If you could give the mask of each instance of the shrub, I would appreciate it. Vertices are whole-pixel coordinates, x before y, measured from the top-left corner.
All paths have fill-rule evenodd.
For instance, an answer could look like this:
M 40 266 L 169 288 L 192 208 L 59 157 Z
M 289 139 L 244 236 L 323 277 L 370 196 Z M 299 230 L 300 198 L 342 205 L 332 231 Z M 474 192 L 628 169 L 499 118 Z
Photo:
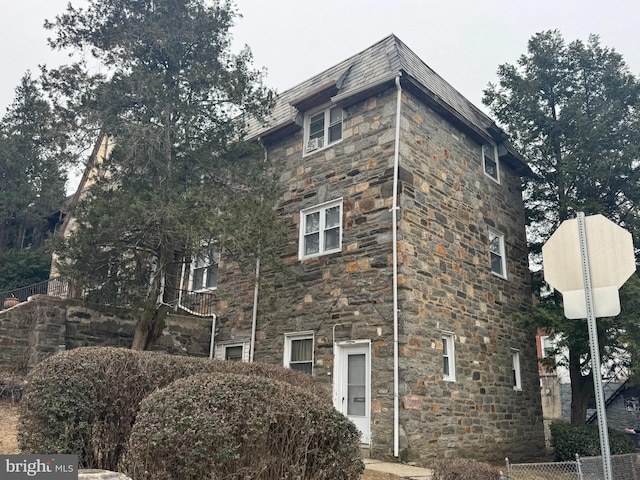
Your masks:
M 349 420 L 334 409 L 330 403 L 303 389 L 283 382 L 262 377 L 231 374 L 200 374 L 176 381 L 164 389 L 151 394 L 143 401 L 130 437 L 129 447 L 122 466 L 125 472 L 136 480 L 146 479 L 161 480 L 214 479 L 236 480 L 245 479 L 358 479 L 364 470 L 359 445 L 359 432 Z
M 203 372 L 228 372 L 263 375 L 302 386 L 312 392 L 316 392 L 329 402 L 329 397 L 325 389 L 317 384 L 313 378 L 302 373 L 273 365 L 245 364 L 200 358 L 175 356 L 152 352 L 142 352 L 110 347 L 87 347 L 67 351 L 48 358 L 36 366 L 27 377 L 28 383 L 21 406 L 21 418 L 19 426 L 19 445 L 23 453 L 79 454 L 79 467 L 115 470 L 125 447 L 141 401 L 150 393 L 169 384 L 176 379 Z
M 576 454 L 583 456 L 597 456 L 601 455 L 600 446 L 599 431 L 596 426 L 563 424 L 564 423 L 554 423 L 550 425 L 551 437 L 551 445 L 554 450 L 554 456 L 557 461 L 565 461 L 574 460 Z M 609 442 L 611 454 L 622 454 L 634 452 L 635 447 L 632 440 L 623 432 L 608 430 Z
M 432 468 L 432 473 L 431 480 L 497 480 L 500 476 L 499 469 L 491 465 L 470 459 L 458 458 L 437 461 Z

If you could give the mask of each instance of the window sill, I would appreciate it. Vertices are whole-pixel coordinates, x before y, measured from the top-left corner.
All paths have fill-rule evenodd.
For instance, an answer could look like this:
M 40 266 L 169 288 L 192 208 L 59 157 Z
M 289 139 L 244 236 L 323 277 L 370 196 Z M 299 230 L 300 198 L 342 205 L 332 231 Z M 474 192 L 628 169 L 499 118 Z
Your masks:
M 308 152 L 304 152 L 303 154 L 303 158 L 309 157 L 313 156 L 313 155 L 326 150 L 342 142 L 342 139 L 338 140 L 325 146 Z
M 493 276 L 500 278 L 504 280 L 508 280 L 507 276 L 506 275 L 502 275 L 497 273 L 493 271 L 491 272 Z

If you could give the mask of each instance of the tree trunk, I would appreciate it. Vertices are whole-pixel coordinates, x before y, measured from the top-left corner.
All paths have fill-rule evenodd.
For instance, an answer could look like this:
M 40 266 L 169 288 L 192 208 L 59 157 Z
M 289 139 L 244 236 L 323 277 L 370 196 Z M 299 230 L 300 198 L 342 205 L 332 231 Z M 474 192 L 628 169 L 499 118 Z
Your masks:
M 134 350 L 150 350 L 161 335 L 164 327 L 164 323 L 168 310 L 165 305 L 158 303 L 161 292 L 162 279 L 164 271 L 163 265 L 166 263 L 159 259 L 157 268 L 154 273 L 150 291 L 143 309 L 135 328 L 134 337 L 131 348 Z
M 586 376 L 582 375 L 580 356 L 569 352 L 569 368 L 571 380 L 571 391 L 572 395 L 571 402 L 571 424 L 578 425 L 584 425 L 586 421 L 587 408 L 590 400 L 593 395 L 594 390 L 592 374 Z

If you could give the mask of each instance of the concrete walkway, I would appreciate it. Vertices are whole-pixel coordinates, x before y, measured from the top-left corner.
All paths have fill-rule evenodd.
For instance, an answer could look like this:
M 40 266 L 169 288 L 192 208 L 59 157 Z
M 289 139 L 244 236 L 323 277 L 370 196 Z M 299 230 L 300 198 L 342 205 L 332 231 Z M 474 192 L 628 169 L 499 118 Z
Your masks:
M 365 468 L 368 470 L 373 470 L 386 473 L 390 473 L 406 479 L 425 480 L 431 480 L 431 470 L 424 468 L 412 466 L 407 464 L 386 462 L 369 458 L 364 458 Z

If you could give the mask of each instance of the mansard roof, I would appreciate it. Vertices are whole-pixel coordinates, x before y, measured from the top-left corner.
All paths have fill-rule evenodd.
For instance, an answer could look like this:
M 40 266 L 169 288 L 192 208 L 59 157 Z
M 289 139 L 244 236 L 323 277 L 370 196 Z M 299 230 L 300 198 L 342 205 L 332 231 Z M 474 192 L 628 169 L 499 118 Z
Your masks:
M 435 72 L 398 38 L 393 33 L 371 46 L 278 95 L 277 102 L 270 115 L 263 122 L 251 121 L 248 126 L 248 138 L 267 137 L 301 128 L 304 111 L 331 100 L 346 107 L 393 85 L 399 74 L 402 87 L 409 89 L 436 111 L 480 142 L 493 141 L 501 145 L 501 158 L 521 175 L 532 175 L 531 171 L 523 159 L 508 142 L 506 133 L 492 120 Z

